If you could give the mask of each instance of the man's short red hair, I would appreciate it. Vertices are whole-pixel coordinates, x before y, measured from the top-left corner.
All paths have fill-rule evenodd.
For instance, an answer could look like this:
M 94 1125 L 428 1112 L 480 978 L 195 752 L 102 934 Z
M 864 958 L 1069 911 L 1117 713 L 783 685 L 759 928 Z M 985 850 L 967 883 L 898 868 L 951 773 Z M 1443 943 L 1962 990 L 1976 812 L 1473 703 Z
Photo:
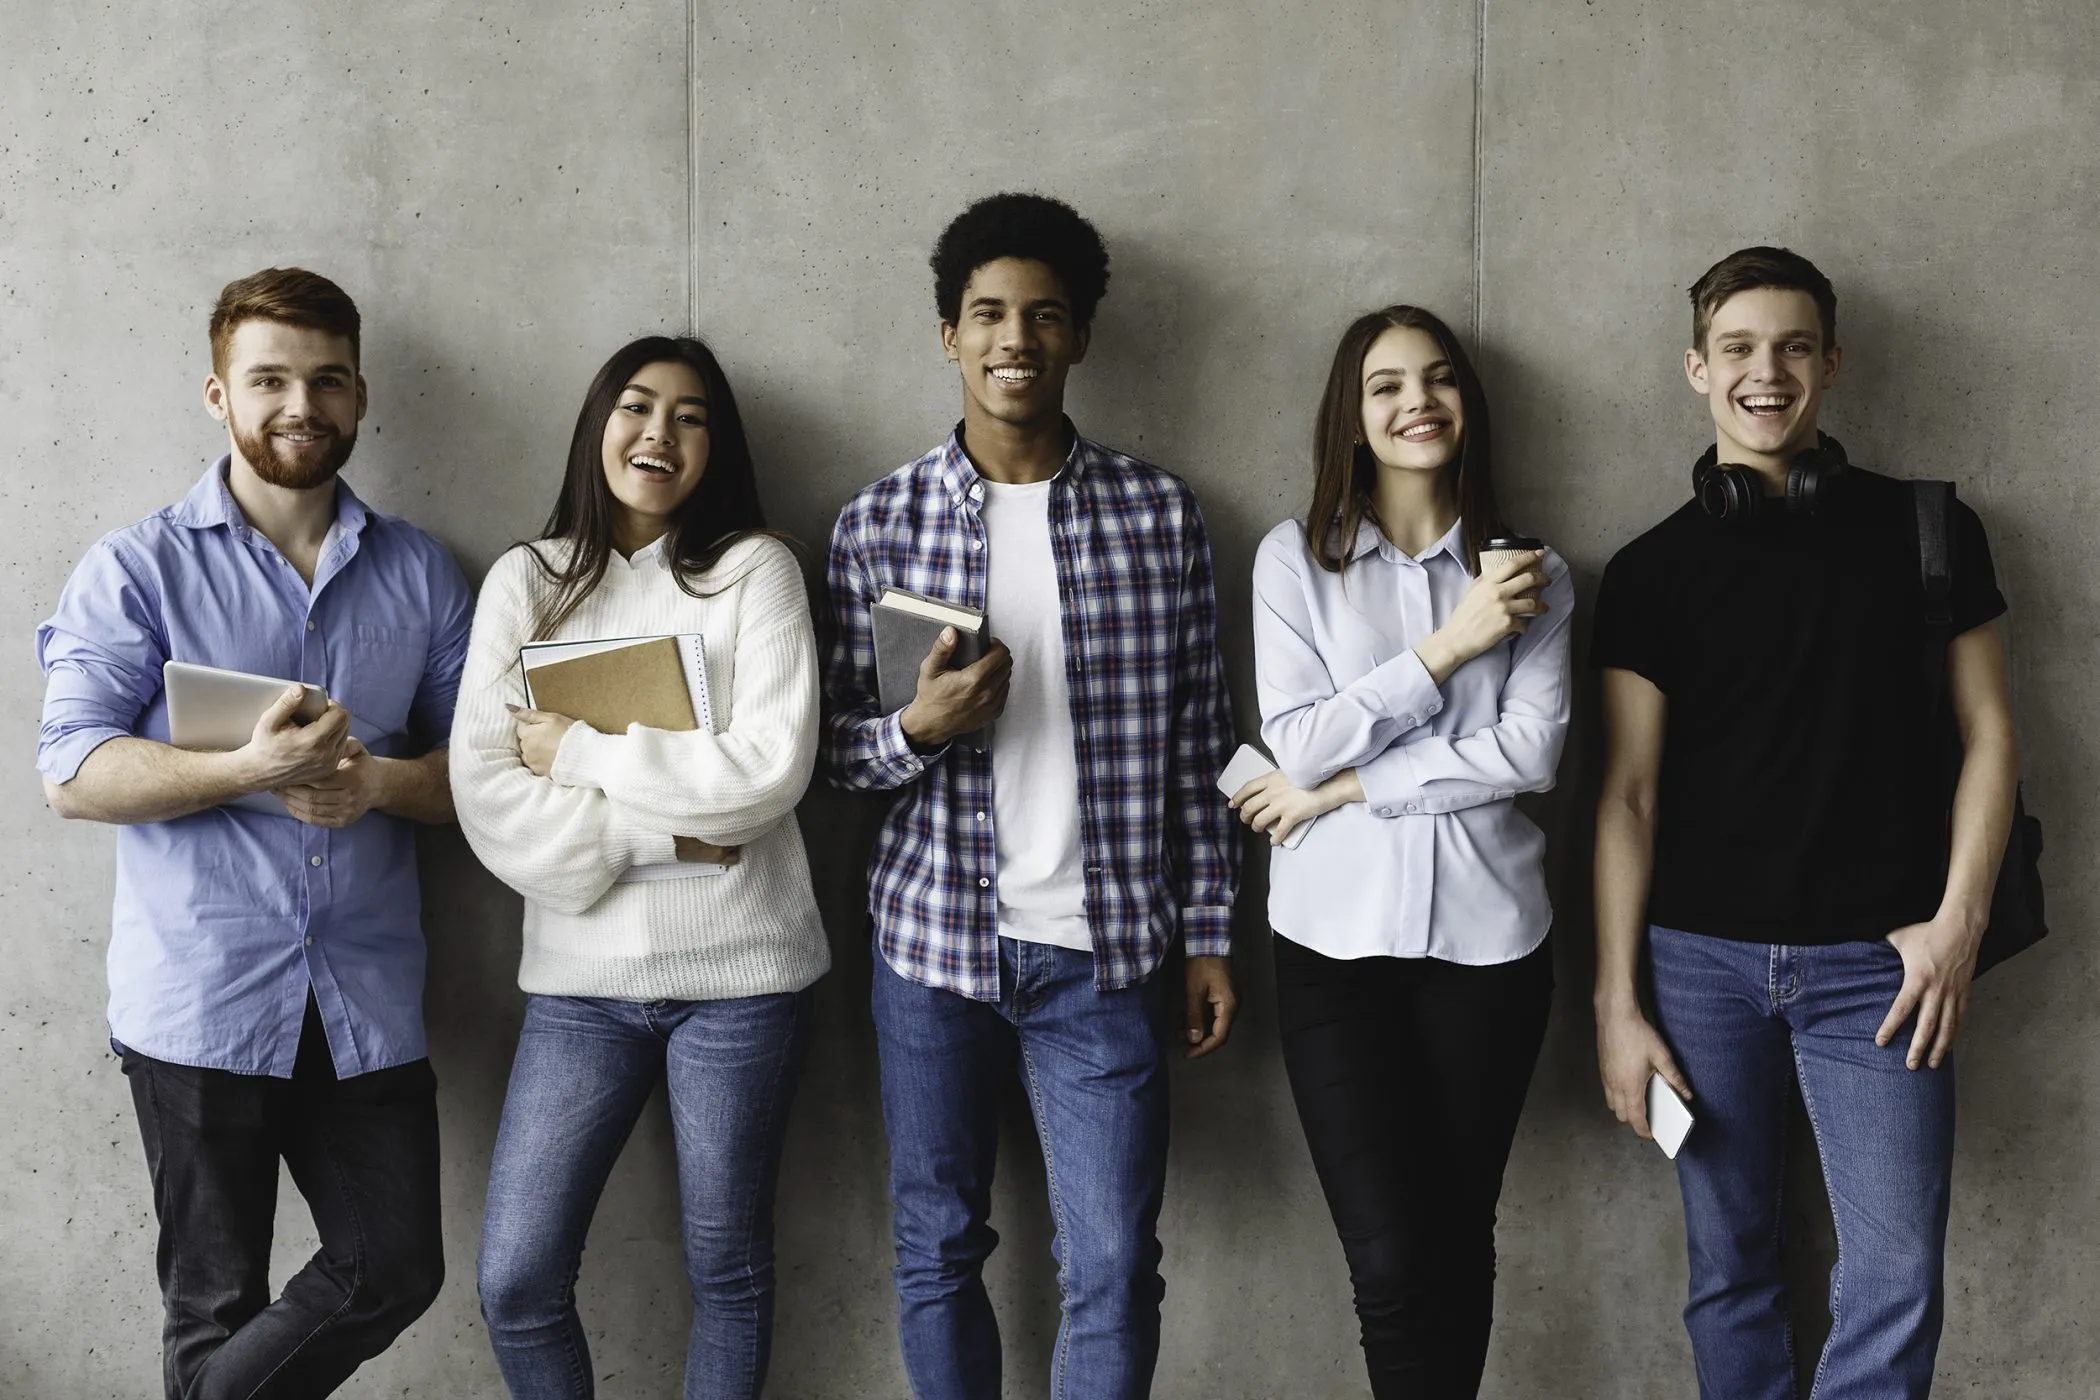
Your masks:
M 232 336 L 243 321 L 261 319 L 316 330 L 346 338 L 350 343 L 353 368 L 359 356 L 361 318 L 355 303 L 339 286 L 323 276 L 298 268 L 269 268 L 229 283 L 223 288 L 212 312 L 209 329 L 215 374 L 225 375 Z

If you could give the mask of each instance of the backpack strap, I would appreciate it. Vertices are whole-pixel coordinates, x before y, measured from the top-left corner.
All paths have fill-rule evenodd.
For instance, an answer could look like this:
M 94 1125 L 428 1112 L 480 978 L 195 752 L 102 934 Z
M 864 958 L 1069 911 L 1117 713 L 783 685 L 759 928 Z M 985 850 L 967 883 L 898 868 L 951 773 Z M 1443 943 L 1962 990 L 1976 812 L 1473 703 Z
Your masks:
M 1916 529 L 1927 623 L 1937 631 L 1952 628 L 1950 520 L 1955 487 L 1951 481 L 1915 480 L 1910 483 L 1916 518 Z

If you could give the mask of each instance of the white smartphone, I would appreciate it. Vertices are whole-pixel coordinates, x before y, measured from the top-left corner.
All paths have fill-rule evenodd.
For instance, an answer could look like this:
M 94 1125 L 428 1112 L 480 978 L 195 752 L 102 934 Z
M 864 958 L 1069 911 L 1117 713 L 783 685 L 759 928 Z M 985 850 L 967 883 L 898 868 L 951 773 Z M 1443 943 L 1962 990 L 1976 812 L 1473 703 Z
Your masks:
M 1693 1125 L 1694 1117 L 1684 1102 L 1659 1073 L 1652 1073 L 1647 1085 L 1646 1100 L 1647 1114 L 1653 1139 L 1666 1156 L 1674 1160 Z
M 1277 765 L 1252 744 L 1242 744 L 1223 771 L 1216 785 L 1229 799 L 1248 783 L 1276 769 Z M 1297 824 L 1281 844 L 1287 849 L 1296 849 L 1318 818 Z

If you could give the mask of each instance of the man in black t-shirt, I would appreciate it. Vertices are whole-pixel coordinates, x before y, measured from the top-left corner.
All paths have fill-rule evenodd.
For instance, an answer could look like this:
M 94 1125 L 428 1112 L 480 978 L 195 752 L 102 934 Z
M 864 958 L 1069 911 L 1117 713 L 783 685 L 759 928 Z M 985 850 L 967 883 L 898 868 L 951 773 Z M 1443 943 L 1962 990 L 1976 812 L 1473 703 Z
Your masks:
M 1959 505 L 1950 524 L 1955 637 L 1943 661 L 1964 754 L 1949 838 L 1913 505 L 1905 484 L 1852 466 L 1817 426 L 1819 402 L 1840 370 L 1832 286 L 1808 261 L 1782 248 L 1747 248 L 1714 265 L 1690 291 L 1695 314 L 1685 373 L 1709 404 L 1716 442 L 1695 469 L 1695 498 L 1618 553 L 1607 570 L 1597 607 L 1592 660 L 1601 669 L 1610 746 L 1595 847 L 1599 1072 L 1613 1113 L 1647 1137 L 1646 1084 L 1657 1074 L 1687 1100 L 1696 1122 L 1677 1157 L 1692 1268 L 1687 1319 L 1704 1400 L 1793 1400 L 1794 1381 L 1780 1251 L 1783 1139 L 1789 1081 L 1799 1079 L 1833 1204 L 1841 1255 L 1831 1284 L 1833 1326 L 1818 1369 L 1818 1400 L 1927 1396 L 1940 1332 L 1954 1109 L 1952 1045 L 1959 1028 L 2011 816 L 2018 768 L 1997 618 L 2004 610 L 1980 521 Z M 1636 991 L 1644 947 L 1652 976 L 1652 1024 Z

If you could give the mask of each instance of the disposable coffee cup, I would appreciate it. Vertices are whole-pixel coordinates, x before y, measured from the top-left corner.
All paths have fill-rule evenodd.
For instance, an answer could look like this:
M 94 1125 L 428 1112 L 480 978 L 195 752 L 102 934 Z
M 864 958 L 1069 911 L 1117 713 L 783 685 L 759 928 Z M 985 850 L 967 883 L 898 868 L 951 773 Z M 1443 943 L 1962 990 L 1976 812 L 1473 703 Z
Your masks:
M 1485 574 L 1499 564 L 1505 563 L 1517 556 L 1538 552 L 1544 548 L 1542 541 L 1532 537 L 1510 536 L 1498 536 L 1485 541 L 1479 552 L 1480 573 Z

